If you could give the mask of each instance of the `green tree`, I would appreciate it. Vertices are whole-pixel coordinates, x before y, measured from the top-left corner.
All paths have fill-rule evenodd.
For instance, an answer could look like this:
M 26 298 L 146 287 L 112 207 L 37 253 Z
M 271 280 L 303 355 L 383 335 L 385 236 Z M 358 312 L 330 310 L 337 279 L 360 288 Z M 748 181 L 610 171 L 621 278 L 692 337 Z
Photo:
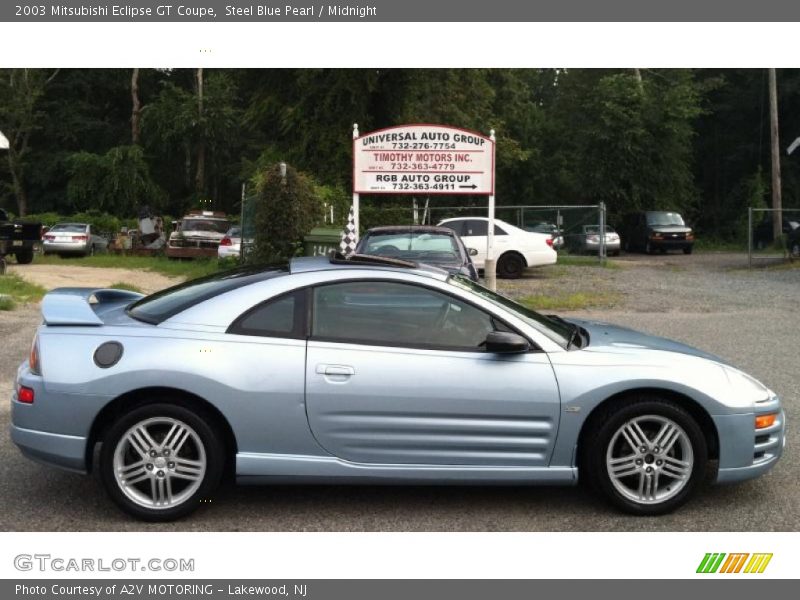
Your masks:
M 287 261 L 298 254 L 302 247 L 302 237 L 322 221 L 323 215 L 322 203 L 315 192 L 314 182 L 309 176 L 287 165 L 285 177 L 281 174 L 281 164 L 275 164 L 255 174 L 253 180 L 256 196 L 254 249 L 249 257 L 250 262 L 267 264 Z

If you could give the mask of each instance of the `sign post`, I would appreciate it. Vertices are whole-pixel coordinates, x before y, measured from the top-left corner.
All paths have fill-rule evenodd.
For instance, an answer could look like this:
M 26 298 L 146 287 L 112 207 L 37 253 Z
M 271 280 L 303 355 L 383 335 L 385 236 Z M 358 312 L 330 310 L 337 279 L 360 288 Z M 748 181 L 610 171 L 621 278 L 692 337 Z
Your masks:
M 354 184 L 352 202 L 354 217 L 355 243 L 357 243 L 360 237 L 359 230 L 360 219 L 359 215 L 360 211 L 360 196 L 355 185 Z M 353 143 L 355 149 L 356 141 L 359 136 L 358 124 L 354 122 L 353 129 Z
M 487 248 L 486 259 L 484 265 L 484 277 L 486 285 L 491 291 L 496 291 L 496 260 L 494 254 L 494 238 L 495 206 L 495 201 L 494 190 L 489 197 L 488 202 Z M 495 138 L 495 130 L 490 130 L 490 138 L 494 146 Z
M 493 290 L 495 273 L 493 250 L 494 224 L 495 135 L 493 129 L 489 137 L 473 131 L 449 126 L 422 124 L 401 125 L 359 135 L 358 126 L 353 124 L 353 206 L 356 229 L 358 234 L 360 194 L 447 195 L 466 195 L 489 196 L 489 223 L 487 247 L 487 259 L 484 269 L 487 283 Z

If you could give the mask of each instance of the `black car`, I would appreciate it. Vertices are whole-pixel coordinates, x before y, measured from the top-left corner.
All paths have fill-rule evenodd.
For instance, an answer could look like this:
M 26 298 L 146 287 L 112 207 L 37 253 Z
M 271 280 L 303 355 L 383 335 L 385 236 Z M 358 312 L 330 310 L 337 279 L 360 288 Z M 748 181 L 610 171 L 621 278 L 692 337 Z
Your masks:
M 664 253 L 669 250 L 682 250 L 684 254 L 691 254 L 694 242 L 694 235 L 691 228 L 686 225 L 681 215 L 674 211 L 644 211 L 630 214 L 624 218 L 621 233 L 625 251 L 640 250 L 649 254 L 657 252 Z
M 42 241 L 42 224 L 37 222 L 26 222 L 18 220 L 10 220 L 8 213 L 0 207 L 0 259 L 4 259 L 5 256 L 13 254 L 19 264 L 27 264 L 33 261 L 35 247 Z
M 753 227 L 753 247 L 760 250 L 766 248 L 774 242 L 773 227 L 773 222 L 772 215 L 768 215 L 762 221 Z M 785 217 L 782 220 L 782 233 L 785 235 L 790 234 L 800 226 L 800 217 L 789 218 Z
M 478 252 L 466 248 L 460 238 L 453 230 L 445 227 L 417 225 L 407 226 L 386 226 L 369 229 L 360 240 L 355 253 L 408 260 L 433 265 L 453 273 L 463 274 L 474 281 L 478 281 L 478 274 L 470 257 Z

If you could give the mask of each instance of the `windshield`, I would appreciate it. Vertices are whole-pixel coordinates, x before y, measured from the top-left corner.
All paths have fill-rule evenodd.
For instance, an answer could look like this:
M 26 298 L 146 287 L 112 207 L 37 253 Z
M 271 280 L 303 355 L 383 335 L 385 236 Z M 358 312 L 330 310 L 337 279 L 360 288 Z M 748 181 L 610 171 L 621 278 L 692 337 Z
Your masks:
M 573 332 L 573 326 L 538 313 L 510 299 L 489 290 L 466 277 L 459 275 L 454 275 L 447 279 L 449 283 L 473 293 L 514 315 L 561 346 L 566 348 Z
M 366 254 L 400 258 L 424 262 L 445 263 L 460 262 L 460 254 L 458 246 L 454 236 L 440 233 L 430 233 L 411 232 L 407 233 L 385 233 L 369 234 L 361 251 Z
M 152 324 L 157 324 L 203 301 L 246 285 L 288 273 L 288 266 L 266 268 L 262 267 L 244 267 L 221 272 L 205 277 L 192 280 L 155 293 L 139 300 L 130 306 L 127 310 L 128 315 L 138 320 Z
M 685 226 L 684 220 L 679 213 L 673 212 L 648 212 L 646 215 L 648 225 L 653 226 Z
M 181 231 L 201 231 L 225 234 L 230 227 L 230 222 L 222 220 L 201 219 L 193 218 L 191 219 L 183 219 L 181 227 Z

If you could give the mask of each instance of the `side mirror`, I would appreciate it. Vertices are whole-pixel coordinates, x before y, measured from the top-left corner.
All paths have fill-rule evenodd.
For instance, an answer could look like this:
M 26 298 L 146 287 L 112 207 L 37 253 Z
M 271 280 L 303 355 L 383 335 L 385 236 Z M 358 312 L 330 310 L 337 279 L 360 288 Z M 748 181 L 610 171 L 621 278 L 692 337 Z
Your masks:
M 467 248 L 467 249 L 469 256 L 477 256 L 478 254 L 478 250 L 474 248 Z
M 527 352 L 530 348 L 529 342 L 521 336 L 511 332 L 493 331 L 488 334 L 485 343 L 487 352 L 494 353 L 522 353 Z

